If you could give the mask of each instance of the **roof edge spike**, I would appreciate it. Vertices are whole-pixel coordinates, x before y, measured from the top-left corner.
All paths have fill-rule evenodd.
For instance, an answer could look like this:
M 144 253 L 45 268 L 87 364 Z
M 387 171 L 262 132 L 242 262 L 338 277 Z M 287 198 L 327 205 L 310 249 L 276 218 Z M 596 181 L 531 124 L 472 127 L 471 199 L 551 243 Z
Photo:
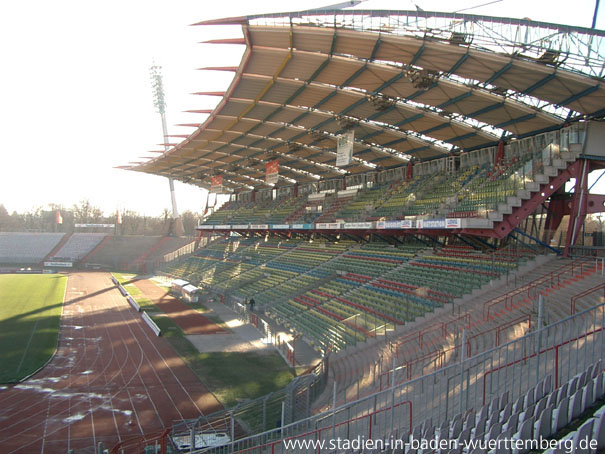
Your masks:
M 201 44 L 232 44 L 245 45 L 246 43 L 245 39 L 243 38 L 224 38 L 222 39 L 215 39 L 198 42 Z
M 224 96 L 226 92 L 224 91 L 210 91 L 206 92 L 194 92 L 190 94 L 197 95 L 214 96 L 218 96 L 222 97 Z
M 248 20 L 247 16 L 237 16 L 235 17 L 223 18 L 206 20 L 191 24 L 190 26 L 213 25 L 234 25 L 245 24 Z
M 239 68 L 236 66 L 220 66 L 216 67 L 207 67 L 197 68 L 197 70 L 206 71 L 204 70 L 219 71 L 236 72 Z

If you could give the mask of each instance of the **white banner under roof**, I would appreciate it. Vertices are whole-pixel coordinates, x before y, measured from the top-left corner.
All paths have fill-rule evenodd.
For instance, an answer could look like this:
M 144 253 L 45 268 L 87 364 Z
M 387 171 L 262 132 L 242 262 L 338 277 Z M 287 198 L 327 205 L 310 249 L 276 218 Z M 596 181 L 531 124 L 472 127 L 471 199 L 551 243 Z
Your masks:
M 267 224 L 251 224 L 250 227 L 250 229 L 257 230 L 265 230 L 269 229 L 269 225 Z
M 446 219 L 426 219 L 424 220 L 420 220 L 416 221 L 417 223 L 417 228 L 428 229 L 441 229 L 446 228 Z M 455 226 L 449 228 L 457 228 L 460 226 L 455 222 L 454 223 Z M 451 220 L 456 222 L 456 218 Z
M 352 160 L 353 149 L 354 139 L 354 130 L 349 130 L 338 137 L 337 144 L 337 151 L 336 166 L 342 167 L 350 164 Z
M 78 228 L 115 228 L 115 224 L 75 224 L 75 227 Z
M 343 190 L 338 191 L 337 196 L 338 198 L 345 197 L 357 194 L 358 190 L 356 187 L 355 189 L 351 189 Z
M 446 219 L 446 228 L 461 228 L 461 219 L 457 218 L 450 218 Z
M 236 225 L 232 225 L 232 228 L 235 229 L 247 229 L 249 228 L 249 224 L 238 224 Z
M 74 265 L 73 264 L 72 262 L 52 261 L 45 261 L 44 264 L 45 267 L 59 267 L 70 268 Z
M 214 225 L 215 229 L 231 229 L 231 225 Z
M 292 227 L 292 229 L 299 229 L 310 230 L 314 228 L 314 225 L 312 224 L 293 224 Z
M 340 228 L 342 224 L 340 223 L 316 223 L 315 225 L 317 229 L 331 229 L 331 230 Z
M 197 227 L 197 229 L 202 230 L 212 230 L 214 229 L 214 225 L 201 225 Z
M 409 220 L 394 220 L 392 221 L 379 221 L 375 224 L 377 229 L 410 229 L 414 227 L 413 222 L 415 221 Z
M 309 201 L 320 200 L 325 199 L 326 195 L 326 193 L 311 193 L 313 194 L 309 194 L 307 198 Z
M 289 229 L 290 227 L 290 225 L 288 224 L 273 224 L 269 227 L 271 227 L 271 229 Z
M 344 223 L 344 228 L 347 229 L 370 229 L 374 226 L 372 222 L 351 222 L 349 223 Z

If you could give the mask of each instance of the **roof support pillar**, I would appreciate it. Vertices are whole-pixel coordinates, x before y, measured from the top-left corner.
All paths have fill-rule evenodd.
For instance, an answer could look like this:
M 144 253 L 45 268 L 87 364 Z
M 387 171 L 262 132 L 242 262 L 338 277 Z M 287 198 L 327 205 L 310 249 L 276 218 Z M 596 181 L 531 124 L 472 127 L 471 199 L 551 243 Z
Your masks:
M 576 182 L 570 214 L 570 221 L 567 234 L 564 252 L 564 256 L 568 256 L 570 252 L 570 248 L 576 244 L 580 231 L 585 222 L 587 211 L 588 189 L 588 176 L 590 169 L 590 160 L 582 160 L 579 168 L 575 173 Z
M 569 209 L 568 208 L 568 198 L 558 197 L 556 198 L 552 198 L 548 205 L 546 220 L 542 237 L 542 241 L 547 244 L 550 244 L 555 233 L 561 223 L 563 217 Z

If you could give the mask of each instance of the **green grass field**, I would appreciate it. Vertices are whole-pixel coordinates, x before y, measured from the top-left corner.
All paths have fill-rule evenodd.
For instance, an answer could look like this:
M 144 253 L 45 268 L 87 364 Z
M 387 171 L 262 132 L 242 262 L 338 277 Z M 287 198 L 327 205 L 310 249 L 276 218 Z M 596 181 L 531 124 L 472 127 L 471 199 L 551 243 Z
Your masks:
M 256 398 L 281 389 L 287 385 L 295 376 L 295 371 L 286 365 L 283 360 L 277 352 L 264 353 L 248 352 L 223 352 L 201 353 L 188 340 L 177 325 L 170 318 L 163 316 L 154 316 L 153 319 L 163 332 L 161 333 L 200 379 L 225 407 L 231 407 L 242 401 Z
M 63 301 L 67 277 L 57 274 L 50 275 L 0 275 L 0 383 L 12 383 L 20 380 L 34 372 L 46 363 L 56 350 Z

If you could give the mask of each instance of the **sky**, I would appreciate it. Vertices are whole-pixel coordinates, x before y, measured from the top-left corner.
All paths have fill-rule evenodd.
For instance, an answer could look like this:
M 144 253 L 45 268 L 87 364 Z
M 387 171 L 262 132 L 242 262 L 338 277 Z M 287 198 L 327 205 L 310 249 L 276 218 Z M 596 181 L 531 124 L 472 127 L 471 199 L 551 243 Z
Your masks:
M 167 107 L 166 112 L 169 134 L 191 134 L 194 128 L 174 126 L 179 123 L 202 123 L 207 115 L 186 113 L 185 110 L 214 108 L 220 98 L 192 95 L 193 92 L 226 90 L 234 73 L 195 70 L 205 66 L 238 66 L 244 46 L 199 44 L 208 39 L 241 36 L 241 28 L 230 26 L 190 26 L 194 23 L 207 19 L 281 11 L 294 11 L 330 5 L 341 0 L 274 1 L 270 0 L 212 2 L 205 0 L 109 0 L 101 1 L 61 0 L 0 1 L 0 129 L 3 137 L 0 146 L 0 201 L 8 210 L 21 212 L 52 203 L 68 208 L 86 198 L 107 213 L 128 209 L 148 215 L 158 215 L 171 206 L 168 182 L 165 178 L 115 168 L 154 154 L 163 142 L 160 118 L 153 106 L 149 69 L 154 63 L 162 66 Z M 413 9 L 417 6 L 425 10 L 456 11 L 467 9 L 468 13 L 522 18 L 590 27 L 596 0 L 495 0 L 403 0 L 393 1 L 367 0 L 360 8 Z M 179 210 L 201 211 L 206 201 L 206 191 L 176 182 L 176 194 Z M 605 29 L 605 13 L 601 6 L 596 28 Z

